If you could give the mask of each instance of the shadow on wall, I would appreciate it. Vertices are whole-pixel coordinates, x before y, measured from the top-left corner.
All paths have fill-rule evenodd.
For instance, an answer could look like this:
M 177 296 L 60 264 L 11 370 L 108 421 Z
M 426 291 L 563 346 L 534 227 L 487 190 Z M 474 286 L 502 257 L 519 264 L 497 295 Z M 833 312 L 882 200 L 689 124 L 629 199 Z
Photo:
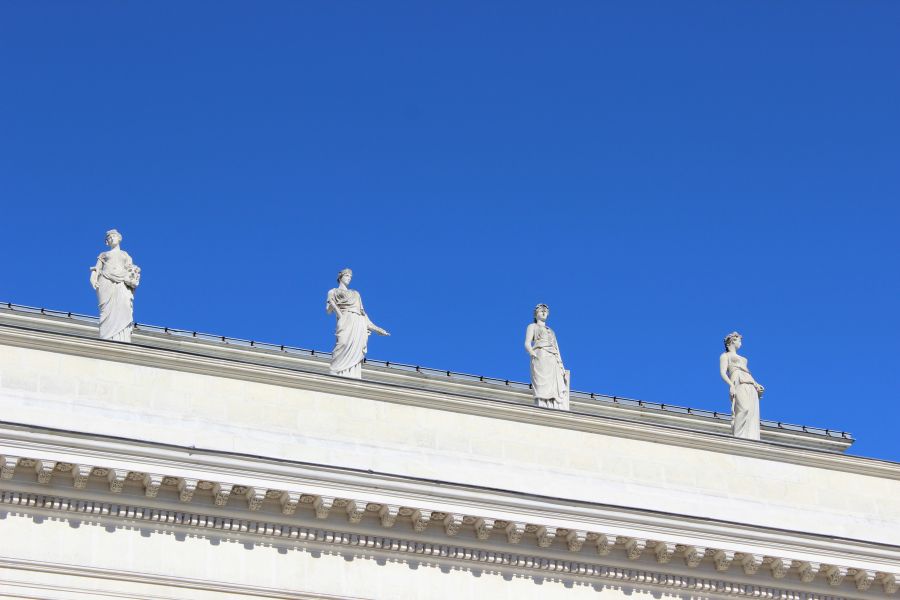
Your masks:
M 598 592 L 613 590 L 629 596 L 636 590 L 630 586 L 612 583 L 603 583 L 573 578 L 548 576 L 537 573 L 529 573 L 527 567 L 517 569 L 497 567 L 485 568 L 472 566 L 446 558 L 440 561 L 405 557 L 401 555 L 384 555 L 391 550 L 383 550 L 378 553 L 362 548 L 321 548 L 315 542 L 303 541 L 278 541 L 248 540 L 245 535 L 221 535 L 201 531 L 191 532 L 177 531 L 164 526 L 147 527 L 120 522 L 114 517 L 100 516 L 93 518 L 72 518 L 22 510 L 10 511 L 0 511 L 0 521 L 10 516 L 28 518 L 37 525 L 47 522 L 62 522 L 74 529 L 85 527 L 100 527 L 106 532 L 113 535 L 122 531 L 135 531 L 145 538 L 158 535 L 171 536 L 178 542 L 183 542 L 190 538 L 207 540 L 212 547 L 224 544 L 237 544 L 249 551 L 258 551 L 262 549 L 274 549 L 278 554 L 287 555 L 292 552 L 303 552 L 314 558 L 329 556 L 341 557 L 349 563 L 358 560 L 371 561 L 380 566 L 399 564 L 406 565 L 410 570 L 433 569 L 445 574 L 453 572 L 465 572 L 473 577 L 494 576 L 510 581 L 517 579 L 529 579 L 534 585 L 542 586 L 546 583 L 562 584 L 565 588 L 589 587 Z M 694 596 L 654 591 L 653 598 L 680 598 L 684 600 L 692 600 Z

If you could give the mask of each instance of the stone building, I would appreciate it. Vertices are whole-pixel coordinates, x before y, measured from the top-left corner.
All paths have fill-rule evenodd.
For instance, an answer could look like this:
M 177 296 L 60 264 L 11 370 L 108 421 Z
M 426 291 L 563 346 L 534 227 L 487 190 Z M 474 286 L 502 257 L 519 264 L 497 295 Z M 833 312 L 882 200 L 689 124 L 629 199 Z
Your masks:
M 853 440 L 845 433 L 764 423 L 761 442 L 732 438 L 723 415 L 573 393 L 570 412 L 536 409 L 526 385 L 368 361 L 361 381 L 328 376 L 328 355 L 213 336 L 138 326 L 130 344 L 98 340 L 96 323 L 83 317 L 7 306 L 0 309 L 0 598 L 84 599 L 91 598 L 404 598 L 751 598 L 797 600 L 895 597 L 900 573 L 900 464 L 845 455 Z

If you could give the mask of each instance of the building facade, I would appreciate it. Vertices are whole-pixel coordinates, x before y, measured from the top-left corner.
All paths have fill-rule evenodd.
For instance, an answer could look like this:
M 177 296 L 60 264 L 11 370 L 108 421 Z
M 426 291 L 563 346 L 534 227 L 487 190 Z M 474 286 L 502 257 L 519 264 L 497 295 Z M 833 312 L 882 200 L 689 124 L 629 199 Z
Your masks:
M 900 464 L 845 455 L 852 440 L 844 433 L 767 423 L 760 441 L 734 439 L 721 415 L 573 393 L 570 412 L 535 408 L 527 386 L 419 368 L 367 362 L 361 381 L 328 376 L 328 356 L 276 346 L 139 325 L 130 344 L 98 340 L 96 324 L 88 319 L 6 305 L 0 317 L 0 598 L 84 599 L 89 598 L 490 598 L 755 598 L 795 600 L 896 597 L 900 571 Z

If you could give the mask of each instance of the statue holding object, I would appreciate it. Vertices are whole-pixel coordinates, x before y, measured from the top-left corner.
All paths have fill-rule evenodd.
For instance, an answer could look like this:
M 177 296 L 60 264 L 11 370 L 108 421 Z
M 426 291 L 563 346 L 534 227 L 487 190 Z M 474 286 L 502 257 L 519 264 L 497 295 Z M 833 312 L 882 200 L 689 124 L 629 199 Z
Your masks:
M 327 293 L 326 312 L 336 314 L 336 340 L 332 355 L 330 370 L 331 374 L 349 378 L 361 379 L 361 366 L 367 350 L 367 342 L 370 331 L 385 336 L 390 335 L 387 331 L 371 322 L 364 309 L 359 292 L 348 288 L 352 278 L 352 270 L 348 268 L 340 271 L 337 278 L 338 286 Z
M 746 358 L 737 354 L 742 344 L 742 336 L 736 332 L 732 332 L 724 338 L 725 352 L 720 355 L 720 374 L 722 378 L 729 386 L 732 409 L 732 432 L 735 437 L 760 440 L 760 412 L 759 401 L 765 388 L 755 381 L 748 369 Z
M 569 409 L 570 374 L 564 367 L 555 334 L 546 324 L 550 308 L 544 304 L 538 304 L 534 311 L 534 322 L 526 327 L 525 348 L 531 358 L 531 382 L 536 406 L 541 407 L 565 410 Z
M 113 229 L 106 232 L 106 243 L 111 249 L 100 254 L 95 265 L 91 270 L 90 282 L 97 294 L 100 314 L 99 321 L 99 338 L 124 342 L 130 342 L 134 323 L 133 314 L 133 304 L 134 292 L 140 281 L 140 268 L 135 265 L 128 253 L 120 248 L 122 236 L 117 230 Z

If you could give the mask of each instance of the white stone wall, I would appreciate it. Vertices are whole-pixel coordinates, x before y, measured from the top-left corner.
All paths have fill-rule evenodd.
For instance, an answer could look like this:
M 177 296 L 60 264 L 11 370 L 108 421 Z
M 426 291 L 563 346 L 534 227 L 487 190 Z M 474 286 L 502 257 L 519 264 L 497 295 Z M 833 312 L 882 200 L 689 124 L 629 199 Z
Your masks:
M 766 459 L 765 444 L 756 456 L 739 455 L 708 443 L 702 448 L 501 419 L 489 414 L 467 414 L 433 403 L 428 407 L 365 398 L 364 386 L 353 396 L 100 359 L 10 346 L 0 346 L 0 407 L 5 421 L 217 450 L 230 451 L 474 485 L 544 496 L 630 507 L 766 527 L 894 544 L 900 539 L 900 479 Z
M 1 512 L 0 517 L 0 598 L 37 598 L 59 600 L 84 600 L 104 597 L 215 600 L 254 598 L 357 598 L 442 600 L 447 599 L 535 600 L 564 596 L 568 599 L 595 598 L 600 590 L 605 598 L 649 599 L 651 592 L 613 583 L 590 585 L 550 577 L 534 579 L 504 575 L 495 571 L 462 567 L 442 567 L 429 560 L 386 560 L 349 553 L 257 545 L 206 537 L 178 536 L 158 530 L 110 526 Z

